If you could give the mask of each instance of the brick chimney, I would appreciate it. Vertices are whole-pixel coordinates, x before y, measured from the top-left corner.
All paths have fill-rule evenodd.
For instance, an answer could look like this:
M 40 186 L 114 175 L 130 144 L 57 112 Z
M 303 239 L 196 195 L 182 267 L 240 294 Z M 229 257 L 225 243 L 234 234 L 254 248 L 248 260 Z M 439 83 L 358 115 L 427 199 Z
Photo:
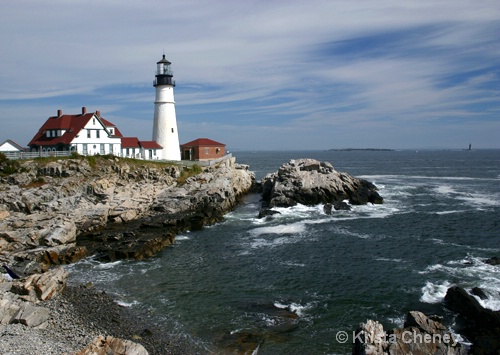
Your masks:
M 82 107 L 82 115 L 85 115 L 87 112 L 87 108 L 86 107 Z
M 62 110 L 60 109 L 58 109 L 57 113 L 57 117 L 61 117 L 62 115 Z
M 100 117 L 100 112 L 98 109 L 96 112 L 96 116 L 99 117 Z

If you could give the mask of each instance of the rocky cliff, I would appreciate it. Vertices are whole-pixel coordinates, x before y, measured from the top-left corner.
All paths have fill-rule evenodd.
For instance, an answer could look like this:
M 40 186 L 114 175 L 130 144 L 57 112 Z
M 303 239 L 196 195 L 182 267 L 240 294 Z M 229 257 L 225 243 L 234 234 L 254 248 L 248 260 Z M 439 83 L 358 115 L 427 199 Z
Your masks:
M 16 173 L 1 178 L 0 189 L 0 260 L 10 264 L 17 264 L 19 270 L 24 273 L 44 271 L 54 264 L 61 264 L 73 262 L 93 252 L 99 251 L 98 244 L 109 244 L 106 238 L 99 240 L 102 230 L 110 226 L 123 226 L 119 234 L 110 238 L 133 249 L 143 249 L 140 253 L 124 252 L 117 257 L 144 257 L 172 242 L 175 233 L 182 229 L 197 227 L 216 221 L 235 206 L 239 198 L 251 188 L 255 178 L 246 166 L 238 165 L 232 157 L 213 166 L 195 172 L 175 165 L 100 157 L 90 157 L 52 161 L 42 160 L 21 162 Z M 142 234 L 139 228 L 146 228 L 150 232 L 147 240 L 132 245 Z M 153 246 L 153 250 L 148 250 L 149 245 Z

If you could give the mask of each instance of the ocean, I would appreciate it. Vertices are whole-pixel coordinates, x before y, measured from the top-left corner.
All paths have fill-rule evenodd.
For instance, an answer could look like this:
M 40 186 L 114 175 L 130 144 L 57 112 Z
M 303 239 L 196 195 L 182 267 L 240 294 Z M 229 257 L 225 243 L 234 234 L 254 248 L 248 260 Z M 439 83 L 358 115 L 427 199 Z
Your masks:
M 122 304 L 155 316 L 159 324 L 202 353 L 217 353 L 232 349 L 235 343 L 253 343 L 259 346 L 255 354 L 347 354 L 351 352 L 352 341 L 342 342 L 336 338 L 338 332 L 352 333 L 359 323 L 371 319 L 379 320 L 386 328 L 402 327 L 407 311 L 415 310 L 441 315 L 453 331 L 455 316 L 444 307 L 442 301 L 448 287 L 458 285 L 466 288 L 481 287 L 491 297 L 482 305 L 495 310 L 500 310 L 500 268 L 483 263 L 485 258 L 500 256 L 500 150 L 449 151 L 427 150 L 404 150 L 400 151 L 280 151 L 232 152 L 238 163 L 250 165 L 258 180 L 291 159 L 310 158 L 331 162 L 336 170 L 374 182 L 385 202 L 381 205 L 352 206 L 352 211 L 336 211 L 331 215 L 325 215 L 321 206 L 299 206 L 276 209 L 282 213 L 270 219 L 257 219 L 260 206 L 259 196 L 251 194 L 221 222 L 199 231 L 187 232 L 177 236 L 175 245 L 146 260 L 102 263 L 90 258 L 68 267 L 73 283 L 93 282 L 96 287 L 110 293 Z

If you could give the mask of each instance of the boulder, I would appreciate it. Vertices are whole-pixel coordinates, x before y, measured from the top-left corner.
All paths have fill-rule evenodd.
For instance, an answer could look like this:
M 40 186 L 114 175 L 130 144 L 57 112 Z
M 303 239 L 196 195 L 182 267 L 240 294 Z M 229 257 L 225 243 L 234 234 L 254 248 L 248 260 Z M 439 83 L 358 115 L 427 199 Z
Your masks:
M 282 214 L 278 211 L 276 211 L 271 209 L 263 208 L 265 209 L 261 209 L 258 215 L 258 218 L 270 217 L 277 214 Z
M 433 354 L 437 355 L 445 354 L 449 355 L 456 354 L 467 354 L 466 350 L 458 344 L 452 334 L 440 323 L 429 318 L 424 313 L 413 311 L 408 313 L 404 327 L 402 328 L 385 331 L 382 325 L 378 321 L 369 320 L 365 323 L 361 323 L 359 328 L 356 330 L 352 353 L 356 355 L 366 354 L 379 355 Z
M 44 238 L 45 245 L 49 246 L 53 246 L 65 244 L 72 243 L 76 241 L 76 237 L 77 231 L 76 226 L 73 222 L 69 221 L 63 221 L 62 223 L 51 230 Z
M 76 355 L 107 355 L 111 354 L 128 355 L 147 355 L 148 351 L 141 345 L 131 341 L 113 337 L 111 336 L 105 336 L 107 337 L 101 336 L 96 337 L 90 345 L 75 354 Z
M 6 292 L 0 295 L 0 324 L 9 324 L 20 323 L 26 326 L 42 329 L 48 325 L 48 321 L 50 314 L 47 308 L 36 306 L 19 298 L 18 296 L 9 292 Z
M 447 307 L 458 314 L 457 321 L 458 331 L 465 336 L 468 340 L 472 342 L 472 353 L 477 354 L 496 354 L 500 353 L 500 339 L 497 334 L 500 334 L 500 311 L 495 311 L 482 307 L 476 298 L 468 293 L 464 288 L 454 286 L 448 289 L 444 300 Z
M 500 257 L 495 257 L 497 256 L 493 257 L 492 257 L 484 260 L 485 263 L 495 266 L 498 265 L 500 265 Z
M 378 194 L 376 186 L 366 180 L 355 178 L 345 173 L 337 172 L 330 163 L 309 159 L 291 160 L 291 161 L 281 166 L 277 172 L 267 175 L 262 180 L 262 191 L 263 204 L 268 207 L 289 207 L 297 204 L 312 205 L 332 203 L 339 209 L 347 209 L 348 205 L 341 202 L 346 199 L 352 204 L 356 205 L 369 203 L 382 204 L 384 199 Z
M 52 298 L 62 293 L 62 292 L 66 286 L 67 280 L 69 273 L 61 267 L 58 267 L 41 274 L 34 274 L 29 276 L 25 279 L 13 282 L 12 291 L 17 294 L 22 295 L 22 298 L 34 302 L 40 300 L 44 301 Z

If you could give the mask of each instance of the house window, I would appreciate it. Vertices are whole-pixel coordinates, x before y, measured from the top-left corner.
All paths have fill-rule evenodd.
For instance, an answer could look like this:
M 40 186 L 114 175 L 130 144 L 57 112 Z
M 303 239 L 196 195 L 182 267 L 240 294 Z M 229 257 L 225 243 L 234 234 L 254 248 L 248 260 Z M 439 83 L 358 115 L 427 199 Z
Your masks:
M 109 144 L 109 154 L 113 154 L 114 153 L 113 148 L 113 144 Z
M 109 131 L 112 136 L 114 133 L 113 128 L 109 128 Z
M 100 131 L 98 130 L 96 130 L 96 138 L 100 138 Z
M 105 144 L 100 144 L 100 154 L 103 155 L 105 154 Z
M 128 147 L 127 149 L 126 147 L 126 155 L 128 156 L 130 152 Z
M 94 117 L 93 119 L 93 125 L 95 125 L 96 124 L 95 119 Z
M 209 148 L 205 148 L 205 154 L 208 155 L 209 153 Z
M 88 153 L 88 149 L 87 144 L 83 144 L 83 155 L 87 155 Z
M 87 130 L 87 138 L 91 138 L 91 130 Z
M 218 148 L 216 148 L 216 154 L 218 155 L 220 153 L 220 149 Z

